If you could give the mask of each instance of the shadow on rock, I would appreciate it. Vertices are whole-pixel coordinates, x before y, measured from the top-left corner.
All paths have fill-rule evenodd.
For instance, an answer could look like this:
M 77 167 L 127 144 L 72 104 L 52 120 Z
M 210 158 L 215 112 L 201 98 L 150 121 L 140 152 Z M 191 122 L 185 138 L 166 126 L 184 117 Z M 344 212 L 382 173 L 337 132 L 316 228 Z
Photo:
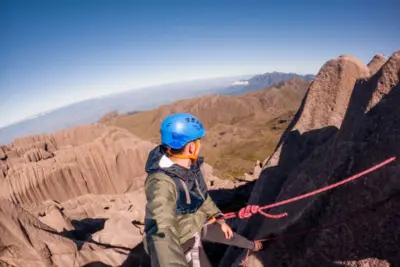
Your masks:
M 128 256 L 126 260 L 122 263 L 121 267 L 151 267 L 149 258 L 145 251 L 142 243 L 138 244 L 132 250 L 126 247 L 114 245 L 107 244 L 95 241 L 90 237 L 95 233 L 99 231 L 103 230 L 105 223 L 107 219 L 99 219 L 88 218 L 81 220 L 73 220 L 72 223 L 76 229 L 74 230 L 61 233 L 62 236 L 69 238 L 74 241 L 77 245 L 80 250 L 84 243 L 90 244 L 94 244 L 107 249 L 113 249 L 126 252 Z M 97 261 L 85 265 L 82 267 L 106 267 L 111 266 Z M 137 222 L 133 221 L 132 224 L 137 224 Z
M 224 189 L 210 190 L 209 192 L 211 197 L 223 213 L 231 212 L 238 210 L 247 204 L 250 195 L 253 190 L 254 186 L 256 182 L 252 181 L 245 184 L 232 189 Z M 203 245 L 205 251 L 209 259 L 213 266 L 218 266 L 221 259 L 221 255 L 223 255 L 228 247 L 227 245 L 215 243 L 208 242 L 204 242 Z M 236 231 L 237 223 L 237 219 L 231 219 L 226 222 L 231 226 L 233 231 Z
M 65 237 L 69 238 L 74 241 L 77 245 L 79 249 L 80 249 L 83 244 L 83 242 L 90 240 L 91 235 L 103 229 L 106 221 L 108 219 L 98 218 L 84 218 L 86 219 L 78 220 L 72 220 L 71 222 L 75 229 L 74 230 L 66 231 L 65 231 L 60 234 Z
M 284 207 L 278 207 L 271 210 L 272 214 L 288 212 L 289 216 L 278 220 L 266 219 L 258 215 L 240 224 L 239 233 L 252 239 L 258 239 L 276 236 L 285 236 L 340 222 L 333 227 L 293 237 L 272 241 L 264 244 L 264 250 L 254 255 L 255 266 L 303 266 L 400 266 L 400 234 L 398 225 L 400 218 L 398 211 L 400 207 L 400 184 L 398 178 L 400 167 L 398 161 L 365 176 L 363 180 L 354 182 L 316 197 L 293 203 Z M 380 79 L 383 72 L 379 71 L 367 81 L 359 81 L 355 86 L 340 129 L 330 126 L 301 134 L 292 128 L 301 115 L 302 107 L 280 141 L 281 153 L 275 166 L 264 169 L 253 191 L 249 203 L 263 205 L 297 196 L 339 181 L 369 168 L 391 157 L 400 155 L 400 110 L 398 106 L 400 99 L 400 86 L 397 80 L 387 95 L 376 93 L 382 97 L 374 107 L 370 102 L 378 84 L 389 84 L 390 79 Z M 243 251 L 230 247 L 221 261 L 220 266 L 229 266 L 233 263 L 237 264 L 243 257 Z M 387 70 L 395 71 L 394 65 Z
M 287 133 L 285 141 L 282 145 L 279 161 L 278 165 L 267 168 L 262 171 L 259 178 L 259 183 L 252 193 L 257 197 L 250 199 L 251 203 L 266 204 L 275 203 L 284 185 L 287 181 L 289 174 L 295 170 L 316 148 L 328 142 L 330 138 L 338 132 L 337 128 L 333 126 L 329 126 L 321 129 L 314 130 L 301 134 L 297 130 Z M 241 230 L 241 234 L 251 239 L 255 238 L 257 232 L 260 227 L 260 223 L 258 219 L 250 218 L 245 228 Z
M 113 267 L 110 265 L 108 265 L 101 262 L 92 262 L 90 263 L 89 263 L 85 265 L 81 266 L 84 267 Z
M 255 181 L 249 182 L 245 184 L 232 189 L 224 189 L 210 190 L 209 193 L 213 200 L 223 212 L 227 212 L 236 211 L 240 207 L 247 203 L 247 201 L 252 191 L 255 184 Z
M 131 250 L 130 251 L 129 255 L 125 262 L 120 266 L 123 267 L 131 267 L 135 266 L 140 267 L 151 267 L 150 260 L 149 256 L 145 252 L 143 243 L 141 243 Z

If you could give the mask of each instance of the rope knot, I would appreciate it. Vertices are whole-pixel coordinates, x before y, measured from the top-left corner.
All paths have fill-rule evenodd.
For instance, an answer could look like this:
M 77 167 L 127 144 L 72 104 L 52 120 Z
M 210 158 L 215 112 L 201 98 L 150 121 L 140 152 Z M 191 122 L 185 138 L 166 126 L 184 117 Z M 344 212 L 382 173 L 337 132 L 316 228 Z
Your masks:
M 260 207 L 257 205 L 249 205 L 241 209 L 240 210 L 238 216 L 240 219 L 247 218 L 248 218 L 255 214 L 259 211 Z

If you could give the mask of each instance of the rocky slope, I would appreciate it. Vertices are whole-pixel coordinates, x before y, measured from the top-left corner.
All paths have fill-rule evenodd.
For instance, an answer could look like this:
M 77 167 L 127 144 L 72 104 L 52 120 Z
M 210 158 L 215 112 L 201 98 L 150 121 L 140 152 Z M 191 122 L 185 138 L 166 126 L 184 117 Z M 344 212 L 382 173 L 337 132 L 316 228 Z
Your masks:
M 114 266 L 138 266 L 146 261 L 141 242 L 143 238 L 143 225 L 146 200 L 143 186 L 145 175 L 144 166 L 148 152 L 156 145 L 147 141 L 142 141 L 124 129 L 100 125 L 92 125 L 73 128 L 47 135 L 32 136 L 15 140 L 12 144 L 1 146 L 0 214 L 0 266 Z M 206 163 L 203 167 L 208 186 L 212 189 L 232 189 L 243 184 L 220 180 L 214 176 L 212 167 Z M 225 201 L 237 197 L 233 191 L 227 190 L 222 197 L 218 193 L 215 198 L 220 198 Z
M 220 95 L 209 95 L 175 102 L 169 105 L 165 105 L 153 110 L 138 113 L 131 115 L 123 115 L 109 121 L 105 124 L 127 129 L 144 140 L 159 141 L 159 126 L 163 118 L 172 113 L 179 112 L 189 112 L 199 117 L 202 121 L 208 132 L 202 148 L 202 154 L 206 157 L 206 161 L 216 169 L 216 173 L 219 177 L 234 178 L 241 176 L 246 172 L 252 170 L 255 161 L 261 160 L 271 153 L 279 137 L 303 98 L 309 83 L 301 79 L 292 79 L 279 85 L 267 88 L 263 90 L 250 92 L 243 95 L 232 96 Z
M 145 198 L 143 188 L 145 174 L 143 166 L 149 152 L 155 145 L 149 142 L 142 141 L 125 130 L 101 125 L 75 127 L 52 134 L 34 136 L 18 139 L 9 145 L 1 147 L 2 178 L 0 182 L 0 228 L 2 234 L 0 240 L 0 263 L 6 266 L 94 266 L 127 266 L 139 263 L 142 252 L 135 254 L 134 249 L 141 243 L 143 230 L 140 224 L 144 219 Z
M 400 51 L 392 55 L 388 60 L 381 55 L 374 57 L 367 66 L 351 56 L 343 56 L 329 61 L 323 66 L 310 87 L 297 114 L 283 135 L 275 151 L 265 162 L 264 168 L 253 190 L 249 203 L 262 205 L 290 198 L 331 184 L 368 168 L 390 157 L 400 155 L 400 110 L 398 104 L 400 100 Z M 263 251 L 250 256 L 249 266 L 400 266 L 400 232 L 398 227 L 400 202 L 399 196 L 400 183 L 396 176 L 400 170 L 399 160 L 357 181 L 325 194 L 307 199 L 286 206 L 270 209 L 271 214 L 288 212 L 289 216 L 278 220 L 267 219 L 258 215 L 239 223 L 239 231 L 251 238 L 257 239 L 275 235 L 285 235 L 340 222 L 332 228 L 267 243 Z M 219 266 L 237 266 L 245 255 L 230 247 Z
M 128 259 L 127 255 L 130 250 L 122 247 L 98 244 L 94 242 L 85 242 L 71 237 L 69 238 L 64 236 L 45 224 L 19 206 L 7 200 L 0 200 L 0 227 L 1 233 L 0 246 L 1 250 L 0 259 L 2 266 L 28 267 L 33 266 L 43 267 L 52 266 L 117 266 L 134 264 L 133 259 Z M 127 228 L 130 232 L 126 232 L 124 236 L 129 237 L 134 233 L 132 228 Z
M 57 201 L 64 201 L 82 195 L 91 193 L 96 194 L 115 194 L 122 193 L 142 187 L 145 175 L 143 167 L 149 151 L 155 146 L 151 143 L 141 140 L 124 130 L 100 125 L 94 126 L 83 126 L 58 132 L 51 135 L 33 136 L 16 140 L 3 150 L 6 157 L 1 161 L 3 179 L 0 180 L 0 197 L 8 199 L 16 203 L 25 203 L 40 202 L 49 199 Z
M 108 121 L 107 125 L 123 125 L 130 130 L 139 132 L 150 140 L 157 138 L 160 119 L 172 112 L 188 111 L 198 115 L 210 130 L 206 146 L 217 148 L 228 146 L 235 149 L 223 152 L 246 154 L 248 148 L 265 149 L 260 144 L 260 138 L 252 139 L 251 135 L 262 134 L 266 127 L 282 128 L 289 119 L 293 118 L 272 154 L 263 164 L 257 163 L 252 174 L 245 176 L 249 181 L 259 176 L 248 203 L 262 205 L 296 196 L 333 183 L 372 166 L 392 156 L 400 154 L 400 50 L 388 59 L 381 55 L 375 56 L 367 66 L 352 56 L 341 56 L 326 63 L 310 86 L 296 114 L 291 115 L 290 110 L 298 106 L 308 84 L 293 80 L 272 88 L 238 97 L 215 96 L 177 102 L 175 106 L 164 106 L 152 111 L 117 117 Z M 141 244 L 145 201 L 143 189 L 144 165 L 148 152 L 156 145 L 148 141 L 143 141 L 122 128 L 100 124 L 69 129 L 49 135 L 41 135 L 18 139 L 11 144 L 0 147 L 0 266 L 140 266 L 144 262 Z M 250 256 L 249 266 L 400 266 L 399 198 L 400 184 L 397 178 L 400 168 L 397 161 L 361 179 L 325 194 L 271 210 L 272 214 L 288 212 L 288 217 L 277 220 L 266 219 L 260 215 L 232 224 L 241 233 L 253 239 L 284 235 L 335 223 L 334 227 L 265 244 L 264 250 Z M 253 188 L 216 178 L 210 165 L 205 165 L 204 169 L 209 189 L 219 189 L 211 194 L 220 204 L 236 211 L 240 193 Z M 243 251 L 229 247 L 219 266 L 237 266 L 244 257 Z M 232 165 L 238 161 L 227 161 Z

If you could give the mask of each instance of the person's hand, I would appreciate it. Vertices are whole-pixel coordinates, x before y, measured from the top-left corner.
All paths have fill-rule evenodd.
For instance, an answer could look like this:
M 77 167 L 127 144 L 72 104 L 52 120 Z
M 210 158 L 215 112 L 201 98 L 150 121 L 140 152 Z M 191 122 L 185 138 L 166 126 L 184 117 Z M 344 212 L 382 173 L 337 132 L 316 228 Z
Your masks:
M 258 251 L 262 249 L 263 247 L 263 245 L 261 241 L 254 241 L 254 247 L 253 251 Z
M 224 232 L 226 240 L 227 239 L 229 239 L 233 237 L 233 232 L 230 227 L 227 223 L 222 223 L 221 226 L 222 231 Z

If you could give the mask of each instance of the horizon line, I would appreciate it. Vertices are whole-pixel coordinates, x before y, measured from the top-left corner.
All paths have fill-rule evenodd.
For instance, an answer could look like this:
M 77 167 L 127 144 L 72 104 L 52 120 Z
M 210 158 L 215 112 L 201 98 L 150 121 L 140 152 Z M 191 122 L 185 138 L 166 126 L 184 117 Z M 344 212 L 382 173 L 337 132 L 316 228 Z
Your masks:
M 221 78 L 233 78 L 237 76 L 252 76 L 251 78 L 256 76 L 274 73 L 291 74 L 295 74 L 303 76 L 311 75 L 315 76 L 317 74 L 307 73 L 288 72 L 276 71 L 263 72 L 258 74 L 236 74 L 225 76 L 216 76 L 205 78 L 197 78 L 186 80 L 180 80 L 144 86 L 144 87 L 131 88 L 113 93 L 109 93 L 91 97 L 74 102 L 64 105 L 53 108 L 52 109 L 44 110 L 38 113 L 30 115 L 22 119 L 4 125 L 0 125 L 0 130 L 13 125 L 29 120 L 34 119 L 42 115 L 46 115 L 48 113 L 67 107 L 77 104 L 96 99 L 99 99 L 117 95 L 120 94 L 126 93 L 131 91 L 148 89 L 160 86 L 178 84 L 188 82 L 192 82 L 209 80 Z

